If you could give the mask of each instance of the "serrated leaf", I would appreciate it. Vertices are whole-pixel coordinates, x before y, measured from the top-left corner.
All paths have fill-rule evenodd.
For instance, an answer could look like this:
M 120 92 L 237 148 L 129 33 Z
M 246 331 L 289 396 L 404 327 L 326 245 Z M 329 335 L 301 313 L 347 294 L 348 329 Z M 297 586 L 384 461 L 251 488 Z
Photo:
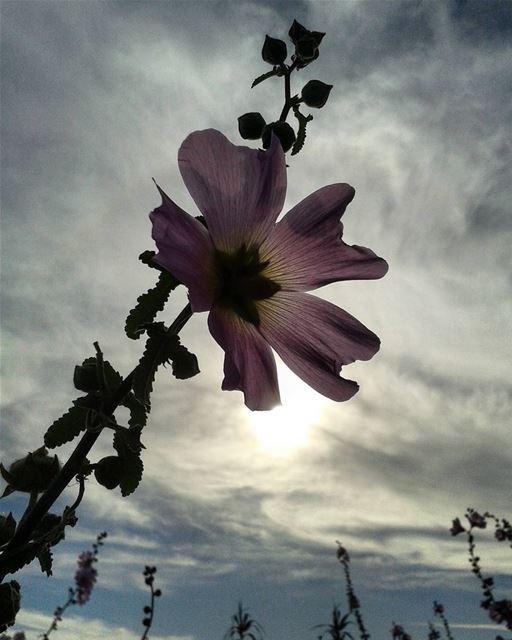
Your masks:
M 293 110 L 294 114 L 298 121 L 299 125 L 296 139 L 291 151 L 291 155 L 296 155 L 302 149 L 305 142 L 306 136 L 306 129 L 307 123 L 313 119 L 312 115 L 305 116 L 299 111 L 298 107 Z
M 156 254 L 156 252 L 152 250 L 146 250 L 139 255 L 138 259 L 144 264 L 145 264 L 151 268 L 161 271 L 162 267 L 155 262 L 153 260 Z
M 165 363 L 170 359 L 172 352 L 179 340 L 177 336 L 173 334 L 168 334 L 163 323 L 155 323 L 148 332 L 148 338 L 146 342 L 145 350 L 136 369 L 133 384 L 133 390 L 135 397 L 147 407 L 150 407 L 150 395 L 152 391 L 155 375 L 158 367 Z
M 122 384 L 123 380 L 122 376 L 117 372 L 109 362 L 105 360 L 103 363 L 105 381 L 109 392 L 113 392 Z
M 274 76 L 279 75 L 279 69 L 277 68 L 263 74 L 259 76 L 255 79 L 251 85 L 251 88 L 253 88 L 262 82 L 269 78 Z
M 181 283 L 168 272 L 162 271 L 156 285 L 138 297 L 136 306 L 130 311 L 125 324 L 125 331 L 127 336 L 132 339 L 138 339 L 144 331 L 144 325 L 153 321 L 159 311 L 163 310 L 171 292 L 174 289 Z
M 143 463 L 140 457 L 140 449 L 142 448 L 140 441 L 140 430 L 136 434 L 135 430 L 125 430 L 121 431 L 117 431 L 114 436 L 113 446 L 119 456 L 123 462 L 123 470 L 120 482 L 121 493 L 124 496 L 130 495 L 137 487 L 141 480 L 143 472 Z M 134 449 L 138 449 L 139 451 L 135 453 Z
M 41 570 L 44 573 L 49 577 L 52 575 L 52 565 L 53 557 L 48 545 L 44 545 L 39 551 L 37 555 L 40 564 Z
M 2 555 L 2 572 L 6 574 L 12 574 L 33 561 L 37 557 L 39 546 L 38 544 L 33 542 L 27 544 L 20 548 L 17 548 L 12 551 L 5 551 Z
M 130 415 L 128 422 L 129 426 L 132 427 L 138 426 L 142 428 L 147 424 L 147 413 L 144 405 L 136 398 L 134 394 L 130 392 L 122 401 L 122 405 L 129 409 Z
M 49 448 L 54 448 L 72 440 L 79 435 L 81 431 L 85 430 L 86 426 L 87 409 L 83 407 L 75 405 L 68 410 L 65 414 L 53 422 L 44 435 L 44 443 Z

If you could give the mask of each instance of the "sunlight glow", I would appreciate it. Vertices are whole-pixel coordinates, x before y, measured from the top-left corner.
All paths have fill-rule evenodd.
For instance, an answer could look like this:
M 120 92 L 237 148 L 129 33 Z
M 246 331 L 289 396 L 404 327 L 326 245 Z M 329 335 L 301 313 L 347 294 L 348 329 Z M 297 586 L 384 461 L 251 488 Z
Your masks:
M 306 445 L 312 424 L 317 419 L 326 400 L 322 396 L 311 389 L 287 369 L 278 365 L 278 371 L 282 405 L 270 411 L 264 412 L 253 412 L 249 414 L 250 426 L 257 437 L 260 445 L 266 452 L 275 455 L 288 455 L 297 449 Z

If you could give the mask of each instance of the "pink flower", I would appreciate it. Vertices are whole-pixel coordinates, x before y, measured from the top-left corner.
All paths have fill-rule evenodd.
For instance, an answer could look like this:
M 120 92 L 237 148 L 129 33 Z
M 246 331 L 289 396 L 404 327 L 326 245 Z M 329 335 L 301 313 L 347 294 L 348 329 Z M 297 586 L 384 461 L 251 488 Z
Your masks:
M 466 516 L 469 522 L 472 527 L 481 528 L 486 528 L 487 523 L 485 517 L 481 515 L 481 514 L 474 510 L 468 510 Z
M 206 221 L 207 228 L 180 208 L 159 188 L 163 203 L 151 213 L 153 236 L 159 251 L 154 259 L 187 286 L 193 311 L 209 311 L 208 326 L 214 338 L 225 352 L 223 390 L 243 390 L 246 405 L 253 410 L 267 410 L 280 402 L 273 348 L 291 370 L 318 392 L 336 401 L 348 400 L 358 391 L 357 383 L 339 376 L 342 365 L 371 358 L 379 349 L 379 338 L 356 319 L 338 307 L 305 292 L 339 280 L 380 278 L 387 272 L 387 263 L 367 248 L 347 245 L 341 239 L 342 227 L 340 217 L 354 196 L 354 189 L 346 184 L 333 184 L 319 189 L 294 207 L 277 223 L 286 195 L 286 169 L 284 152 L 275 136 L 267 152 L 231 144 L 219 131 L 211 129 L 190 134 L 179 149 L 178 164 L 185 184 Z
M 79 555 L 78 562 L 78 567 L 75 574 L 76 594 L 77 603 L 81 605 L 85 604 L 89 599 L 95 582 L 97 577 L 97 572 L 93 565 L 95 558 L 92 552 L 86 551 Z
M 450 528 L 450 532 L 452 536 L 455 536 L 461 533 L 465 530 L 461 523 L 460 519 L 457 516 L 452 522 L 452 527 Z

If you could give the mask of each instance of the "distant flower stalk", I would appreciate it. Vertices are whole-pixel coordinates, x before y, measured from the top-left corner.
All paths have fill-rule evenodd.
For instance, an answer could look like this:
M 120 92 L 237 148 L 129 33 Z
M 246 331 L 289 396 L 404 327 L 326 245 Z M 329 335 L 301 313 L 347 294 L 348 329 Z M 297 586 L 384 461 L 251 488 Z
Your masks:
M 76 600 L 78 604 L 83 605 L 89 600 L 94 584 L 97 578 L 97 572 L 93 565 L 95 559 L 94 554 L 90 551 L 86 551 L 81 553 L 78 559 L 78 567 L 75 575 L 76 593 Z
M 187 286 L 193 312 L 209 311 L 208 326 L 214 338 L 225 352 L 223 390 L 242 390 L 246 405 L 253 410 L 267 410 L 280 403 L 274 349 L 290 369 L 321 394 L 336 401 L 348 400 L 358 391 L 358 383 L 340 377 L 341 367 L 354 361 L 370 359 L 379 349 L 379 338 L 348 313 L 328 302 L 305 292 L 336 281 L 381 278 L 387 271 L 387 263 L 365 247 L 347 245 L 341 240 L 342 228 L 340 218 L 355 194 L 349 184 L 331 184 L 316 191 L 294 207 L 276 224 L 286 196 L 286 169 L 284 152 L 274 135 L 267 152 L 233 145 L 220 132 L 211 129 L 190 134 L 179 149 L 178 164 L 185 184 L 206 221 L 207 228 L 176 205 L 159 186 L 162 204 L 151 213 L 154 239 L 159 250 L 155 260 Z

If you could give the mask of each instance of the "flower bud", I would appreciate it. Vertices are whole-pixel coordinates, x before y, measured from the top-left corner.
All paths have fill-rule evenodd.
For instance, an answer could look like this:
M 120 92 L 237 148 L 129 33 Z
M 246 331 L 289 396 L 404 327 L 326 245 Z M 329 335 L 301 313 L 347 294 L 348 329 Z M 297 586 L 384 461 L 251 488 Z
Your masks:
M 289 31 L 288 34 L 293 43 L 296 44 L 299 38 L 310 33 L 307 29 L 296 20 L 294 19 Z
M 36 492 L 39 493 L 45 491 L 52 480 L 60 472 L 60 465 L 57 456 L 50 457 L 46 448 L 41 446 L 41 448 L 12 463 L 8 471 L 0 464 L 0 472 L 4 479 L 12 490 L 30 493 Z
M 294 21 L 289 31 L 289 36 L 295 46 L 295 54 L 291 57 L 297 68 L 302 68 L 317 58 L 319 54 L 318 48 L 325 34 L 325 33 L 309 30 L 295 20 Z
M 15 532 L 16 528 L 16 522 L 11 512 L 6 516 L 0 513 L 0 546 L 8 542 L 13 536 Z
M 113 489 L 119 485 L 123 469 L 123 461 L 117 456 L 109 456 L 100 460 L 96 465 L 94 471 L 95 477 L 99 484 L 100 484 L 108 489 Z
M 76 389 L 87 392 L 99 391 L 99 384 L 97 374 L 97 368 L 96 363 L 87 363 L 85 364 L 75 366 L 73 378 L 73 383 Z
M 20 606 L 20 584 L 14 580 L 7 583 L 0 584 L 0 631 L 4 631 L 9 626 L 13 625 Z
M 333 85 L 326 84 L 318 80 L 311 80 L 302 88 L 301 97 L 305 104 L 310 107 L 319 108 L 324 106 L 328 98 Z
M 262 115 L 258 112 L 251 112 L 243 115 L 238 118 L 238 126 L 240 134 L 243 139 L 256 140 L 261 138 L 266 123 Z
M 283 63 L 287 56 L 287 50 L 286 43 L 282 40 L 270 37 L 266 35 L 264 44 L 262 50 L 262 57 L 264 61 L 272 65 L 279 65 Z
M 283 121 L 279 121 L 267 125 L 263 131 L 262 138 L 263 148 L 268 149 L 271 143 L 271 134 L 274 133 L 280 141 L 282 147 L 285 153 L 290 149 L 295 141 L 296 137 L 294 130 L 289 124 Z

